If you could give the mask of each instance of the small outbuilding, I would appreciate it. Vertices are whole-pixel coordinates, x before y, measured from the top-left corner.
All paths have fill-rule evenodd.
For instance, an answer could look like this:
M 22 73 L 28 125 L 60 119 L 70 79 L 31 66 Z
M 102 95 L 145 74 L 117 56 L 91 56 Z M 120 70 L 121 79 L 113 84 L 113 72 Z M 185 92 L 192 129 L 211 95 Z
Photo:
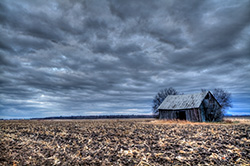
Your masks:
M 195 94 L 179 95 L 168 95 L 162 103 L 158 108 L 159 112 L 159 118 L 162 119 L 174 120 L 178 119 L 180 120 L 197 121 L 199 122 L 212 121 L 213 117 L 220 112 L 221 112 L 221 106 L 219 103 L 212 94 L 212 93 L 208 91 L 209 92 L 203 92 Z

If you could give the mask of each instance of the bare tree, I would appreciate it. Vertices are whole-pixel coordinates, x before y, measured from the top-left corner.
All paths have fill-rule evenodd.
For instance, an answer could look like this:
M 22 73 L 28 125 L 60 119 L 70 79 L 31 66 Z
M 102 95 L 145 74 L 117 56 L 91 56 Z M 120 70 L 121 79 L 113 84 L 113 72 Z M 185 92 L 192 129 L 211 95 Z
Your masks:
M 225 110 L 229 108 L 232 108 L 232 106 L 231 93 L 230 93 L 226 91 L 221 88 L 215 88 L 212 92 L 214 96 L 220 104 L 222 106 L 222 110 Z
M 221 108 L 214 107 L 217 106 L 211 103 L 210 103 L 208 107 L 213 108 L 211 109 L 206 110 L 206 114 L 205 114 L 207 122 L 208 121 L 221 121 L 223 119 L 226 109 L 229 109 L 227 108 L 232 107 L 231 93 L 228 92 L 221 88 L 216 88 L 212 90 L 213 97 L 214 96 L 221 106 Z M 201 89 L 201 91 L 206 91 L 206 89 Z
M 178 92 L 173 88 L 171 87 L 169 88 L 167 88 L 160 90 L 154 98 L 153 101 L 153 107 L 152 105 L 153 112 L 156 116 L 157 119 L 159 114 L 158 108 L 160 105 L 168 95 L 177 95 L 180 93 Z

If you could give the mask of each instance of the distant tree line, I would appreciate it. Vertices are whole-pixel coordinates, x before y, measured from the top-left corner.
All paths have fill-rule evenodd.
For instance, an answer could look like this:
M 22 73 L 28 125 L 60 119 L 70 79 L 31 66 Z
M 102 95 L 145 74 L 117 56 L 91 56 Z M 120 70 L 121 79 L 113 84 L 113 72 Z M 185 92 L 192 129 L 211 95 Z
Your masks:
M 33 120 L 37 120 L 54 119 L 129 119 L 150 118 L 155 118 L 155 115 L 93 115 L 89 116 L 63 116 L 53 117 L 37 118 L 32 118 Z
M 60 116 L 62 117 L 46 117 L 46 119 L 64 119 L 62 118 L 67 119 L 75 119 L 75 117 L 77 117 L 77 119 L 96 119 L 94 118 L 87 118 L 92 116 L 71 116 L 66 117 Z M 0 119 L 0 121 L 11 120 L 45 120 L 45 118 L 40 118 L 22 119 L 17 118 L 13 119 Z M 139 117 L 135 117 L 134 119 L 139 118 L 137 119 L 144 118 L 156 118 L 155 115 L 139 115 Z M 234 117 L 238 118 L 245 117 L 250 117 L 250 115 L 225 115 L 225 117 Z M 111 119 L 120 119 L 118 118 L 109 118 Z M 120 118 L 122 119 L 126 119 L 126 118 Z M 85 118 L 80 118 L 80 117 L 84 117 Z M 109 119 L 107 118 L 103 118 L 104 119 Z M 131 119 L 132 118 L 128 118 L 127 119 Z M 99 118 L 99 119 L 103 119 L 101 118 Z

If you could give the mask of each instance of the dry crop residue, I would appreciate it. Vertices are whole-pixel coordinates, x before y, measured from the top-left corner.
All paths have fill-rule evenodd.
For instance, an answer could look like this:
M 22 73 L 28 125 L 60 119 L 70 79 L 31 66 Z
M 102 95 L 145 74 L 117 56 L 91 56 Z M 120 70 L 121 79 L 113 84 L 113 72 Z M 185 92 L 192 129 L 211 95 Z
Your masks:
M 250 162 L 250 125 L 246 124 L 214 125 L 198 125 L 173 123 L 162 125 L 148 124 L 130 120 L 117 121 L 115 120 L 98 120 L 92 121 L 88 120 L 76 121 L 30 121 L 0 121 L 0 165 L 199 165 L 248 165 Z

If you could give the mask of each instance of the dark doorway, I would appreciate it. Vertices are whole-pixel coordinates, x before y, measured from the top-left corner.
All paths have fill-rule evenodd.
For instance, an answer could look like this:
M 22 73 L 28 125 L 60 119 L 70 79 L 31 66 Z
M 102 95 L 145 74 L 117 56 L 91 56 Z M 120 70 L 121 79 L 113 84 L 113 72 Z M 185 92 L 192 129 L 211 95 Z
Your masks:
M 185 111 L 178 111 L 177 114 L 177 119 L 182 120 L 186 120 L 186 116 Z

